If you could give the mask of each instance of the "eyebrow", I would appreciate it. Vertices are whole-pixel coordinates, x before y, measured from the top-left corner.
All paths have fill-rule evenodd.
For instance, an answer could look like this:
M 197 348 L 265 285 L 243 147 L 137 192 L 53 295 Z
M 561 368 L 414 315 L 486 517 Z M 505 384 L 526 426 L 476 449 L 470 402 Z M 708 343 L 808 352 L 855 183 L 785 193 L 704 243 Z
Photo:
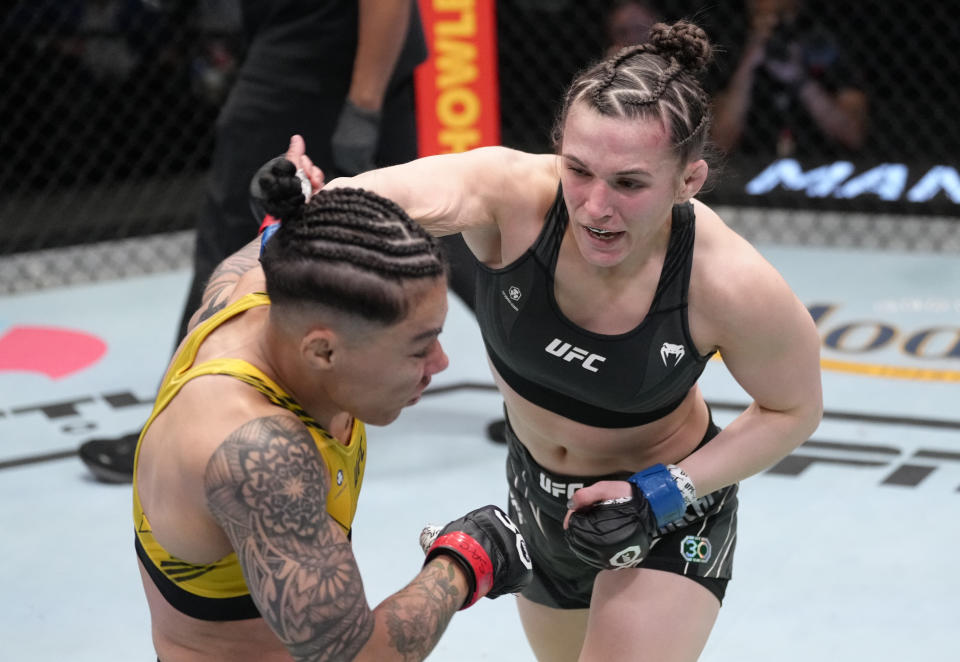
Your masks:
M 615 173 L 616 176 L 629 175 L 635 175 L 647 177 L 652 176 L 650 172 L 642 169 L 632 169 L 628 170 L 623 170 Z M 575 156 L 566 154 L 561 154 L 562 158 L 573 161 L 587 169 L 591 169 L 585 163 Z
M 414 344 L 430 338 L 439 336 L 442 331 L 442 326 L 437 328 L 429 329 L 416 335 L 410 340 L 411 344 Z

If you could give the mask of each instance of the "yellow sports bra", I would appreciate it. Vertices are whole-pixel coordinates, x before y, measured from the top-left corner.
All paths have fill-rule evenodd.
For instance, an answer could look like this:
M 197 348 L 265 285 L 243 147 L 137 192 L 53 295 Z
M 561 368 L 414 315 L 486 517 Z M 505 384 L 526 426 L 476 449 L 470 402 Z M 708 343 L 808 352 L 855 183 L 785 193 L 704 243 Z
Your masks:
M 271 402 L 292 412 L 306 425 L 329 471 L 332 485 L 327 497 L 327 511 L 349 536 L 365 468 L 366 440 L 364 424 L 355 419 L 348 445 L 340 443 L 310 417 L 294 399 L 256 367 L 241 359 L 217 359 L 193 366 L 197 351 L 206 337 L 223 322 L 251 308 L 270 303 L 266 293 L 251 293 L 239 299 L 196 327 L 171 365 L 161 384 L 152 412 L 141 432 L 134 458 L 133 509 L 136 551 L 152 580 L 170 604 L 185 614 L 199 619 L 219 621 L 256 618 L 260 615 L 249 594 L 237 556 L 233 553 L 211 564 L 192 564 L 172 556 L 153 537 L 151 526 L 140 504 L 136 480 L 136 470 L 141 442 L 149 426 L 188 381 L 198 376 L 216 374 L 234 377 L 256 388 Z

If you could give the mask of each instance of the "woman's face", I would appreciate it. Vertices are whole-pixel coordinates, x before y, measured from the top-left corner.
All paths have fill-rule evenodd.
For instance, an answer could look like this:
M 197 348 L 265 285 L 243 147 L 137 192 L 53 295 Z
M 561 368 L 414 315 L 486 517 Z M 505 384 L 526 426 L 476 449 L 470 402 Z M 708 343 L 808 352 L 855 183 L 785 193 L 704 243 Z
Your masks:
M 605 117 L 582 104 L 575 104 L 569 111 L 564 127 L 560 162 L 563 193 L 570 217 L 570 230 L 584 259 L 595 266 L 607 267 L 616 266 L 633 254 L 640 253 L 656 238 L 670 220 L 673 203 L 682 200 L 683 172 L 671 148 L 667 130 L 658 119 L 641 120 Z
M 328 396 L 342 409 L 373 425 L 385 425 L 397 418 L 403 408 L 416 403 L 430 383 L 432 376 L 446 369 L 448 361 L 438 338 L 447 314 L 447 288 L 445 278 L 438 278 L 432 283 L 426 284 L 409 314 L 401 322 L 385 327 L 374 327 L 373 331 L 356 333 L 341 344 L 333 378 L 329 380 Z

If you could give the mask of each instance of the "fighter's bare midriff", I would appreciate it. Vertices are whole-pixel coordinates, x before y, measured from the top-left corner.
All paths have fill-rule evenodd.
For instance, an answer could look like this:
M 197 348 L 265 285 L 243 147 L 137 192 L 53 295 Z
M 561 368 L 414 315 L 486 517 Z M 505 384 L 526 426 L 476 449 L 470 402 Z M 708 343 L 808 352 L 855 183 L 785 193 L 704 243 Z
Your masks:
M 548 470 L 560 474 L 580 476 L 598 476 L 621 472 L 636 472 L 657 463 L 676 463 L 694 451 L 702 440 L 708 424 L 709 413 L 699 387 L 695 385 L 676 409 L 665 417 L 641 426 L 626 428 L 598 428 L 580 423 L 535 405 L 512 390 L 491 364 L 491 369 L 504 400 L 512 428 L 537 463 Z

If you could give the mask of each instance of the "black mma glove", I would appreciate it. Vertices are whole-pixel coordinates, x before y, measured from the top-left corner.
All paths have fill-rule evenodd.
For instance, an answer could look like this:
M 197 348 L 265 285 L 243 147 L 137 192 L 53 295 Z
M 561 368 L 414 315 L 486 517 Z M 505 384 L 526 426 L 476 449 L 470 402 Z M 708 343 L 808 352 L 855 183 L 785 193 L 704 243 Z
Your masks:
M 566 542 L 576 556 L 589 565 L 603 569 L 613 569 L 636 566 L 645 559 L 661 528 L 684 517 L 687 505 L 696 500 L 696 493 L 690 478 L 678 467 L 658 464 L 627 478 L 632 487 L 633 496 L 594 504 L 572 513 L 564 534 Z
M 347 99 L 342 109 L 331 139 L 332 156 L 334 164 L 342 175 L 351 176 L 375 168 L 374 160 L 379 137 L 381 113 L 359 108 Z
M 250 200 L 251 210 L 259 223 L 268 214 L 277 219 L 289 218 L 301 209 L 312 192 L 311 184 L 304 173 L 298 170 L 294 164 L 283 156 L 279 156 L 262 165 L 255 174 L 250 185 Z
M 655 519 L 646 500 L 636 496 L 599 503 L 576 511 L 571 514 L 564 536 L 568 546 L 579 559 L 593 567 L 604 569 L 632 567 L 644 561 L 658 533 Z
M 532 563 L 524 540 L 517 527 L 501 509 L 493 505 L 487 505 L 451 522 L 438 531 L 433 527 L 427 526 L 421 534 L 421 546 L 426 554 L 425 564 L 440 554 L 445 554 L 454 558 L 466 573 L 469 587 L 467 597 L 461 609 L 469 607 L 482 597 L 496 598 L 507 593 L 520 592 L 532 580 Z

